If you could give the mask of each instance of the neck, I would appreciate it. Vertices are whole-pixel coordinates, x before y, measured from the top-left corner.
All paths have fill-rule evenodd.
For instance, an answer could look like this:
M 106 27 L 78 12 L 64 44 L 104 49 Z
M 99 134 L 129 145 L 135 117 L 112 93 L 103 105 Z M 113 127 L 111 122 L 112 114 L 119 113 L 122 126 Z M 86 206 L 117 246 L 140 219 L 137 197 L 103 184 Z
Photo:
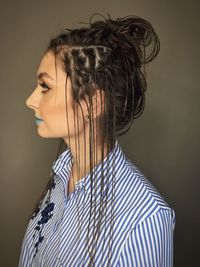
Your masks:
M 95 140 L 94 141 L 91 145 L 91 150 L 90 147 L 89 138 L 84 139 L 84 138 L 79 137 L 77 141 L 77 139 L 70 138 L 70 140 L 68 140 L 64 139 L 68 146 L 69 146 L 73 159 L 73 163 L 70 177 L 68 185 L 68 191 L 69 193 L 73 191 L 74 191 L 75 183 L 81 179 L 85 176 L 97 165 L 106 157 L 109 151 L 108 152 L 107 144 L 102 144 L 102 143 Z

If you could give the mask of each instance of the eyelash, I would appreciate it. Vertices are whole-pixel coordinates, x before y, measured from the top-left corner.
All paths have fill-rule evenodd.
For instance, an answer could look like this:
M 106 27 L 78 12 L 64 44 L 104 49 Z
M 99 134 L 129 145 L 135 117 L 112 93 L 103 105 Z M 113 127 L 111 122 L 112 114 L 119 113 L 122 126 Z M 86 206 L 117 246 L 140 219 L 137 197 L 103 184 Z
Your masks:
M 43 83 L 39 83 L 40 85 L 43 89 L 46 88 L 48 89 L 45 90 L 41 92 L 44 93 L 50 89 L 44 82 Z

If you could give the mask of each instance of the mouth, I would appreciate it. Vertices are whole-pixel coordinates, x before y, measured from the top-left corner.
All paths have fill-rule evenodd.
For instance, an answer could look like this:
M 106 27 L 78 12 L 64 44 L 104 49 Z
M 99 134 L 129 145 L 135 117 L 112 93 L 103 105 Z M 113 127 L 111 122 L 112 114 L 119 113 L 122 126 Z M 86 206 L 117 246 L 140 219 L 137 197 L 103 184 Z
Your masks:
M 43 121 L 43 120 L 39 118 L 36 116 L 35 115 L 36 119 L 36 124 L 38 125 L 42 123 Z
M 42 121 L 42 119 L 36 116 L 35 115 L 36 119 L 37 120 L 38 120 Z

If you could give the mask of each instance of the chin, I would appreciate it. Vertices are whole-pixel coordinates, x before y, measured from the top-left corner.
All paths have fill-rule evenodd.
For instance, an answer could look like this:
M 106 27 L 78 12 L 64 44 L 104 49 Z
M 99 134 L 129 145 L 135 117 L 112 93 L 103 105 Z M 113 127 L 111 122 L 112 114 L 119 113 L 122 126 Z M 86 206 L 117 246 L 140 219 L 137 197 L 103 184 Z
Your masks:
M 44 129 L 42 129 L 39 127 L 38 126 L 37 132 L 40 137 L 46 138 L 50 138 L 50 136 L 47 132 L 45 133 Z
M 62 137 L 58 134 L 56 134 L 54 133 L 49 130 L 50 131 L 43 129 L 45 128 L 42 128 L 38 127 L 37 131 L 39 136 L 43 138 L 58 138 Z

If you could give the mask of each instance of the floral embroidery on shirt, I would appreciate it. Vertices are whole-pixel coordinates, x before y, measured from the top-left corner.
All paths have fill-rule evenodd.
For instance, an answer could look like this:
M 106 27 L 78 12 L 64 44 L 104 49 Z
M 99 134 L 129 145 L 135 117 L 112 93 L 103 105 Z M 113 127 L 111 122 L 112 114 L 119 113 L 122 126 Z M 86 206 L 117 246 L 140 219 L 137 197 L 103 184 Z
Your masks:
M 35 232 L 33 236 L 34 239 L 36 234 L 38 231 L 38 239 L 36 243 L 35 244 L 35 252 L 33 256 L 34 257 L 35 257 L 37 252 L 38 252 L 38 248 L 39 244 L 43 241 L 44 237 L 42 234 L 42 231 L 44 227 L 44 224 L 48 222 L 49 220 L 53 215 L 52 211 L 53 211 L 55 205 L 52 201 L 51 203 L 50 200 L 51 191 L 54 187 L 55 189 L 55 182 L 53 178 L 47 199 L 45 202 L 46 206 L 41 212 L 41 219 L 37 222 L 37 226 L 33 229 L 35 229 Z M 31 217 L 34 218 L 36 216 L 35 214 Z M 38 211 L 39 213 L 39 210 Z
M 44 224 L 48 222 L 48 221 L 53 215 L 52 210 L 53 212 L 54 207 L 54 203 L 52 202 L 50 203 L 49 203 L 41 213 L 41 219 L 37 222 L 37 226 L 35 228 L 36 231 L 38 231 L 39 237 L 38 236 L 38 240 L 35 244 L 36 251 L 35 252 L 35 253 L 33 257 L 35 257 L 36 253 L 37 253 L 39 244 L 43 241 L 44 237 L 43 235 L 42 237 L 42 231 L 44 227 Z M 35 234 L 37 233 L 34 233 L 33 237 L 35 237 Z

